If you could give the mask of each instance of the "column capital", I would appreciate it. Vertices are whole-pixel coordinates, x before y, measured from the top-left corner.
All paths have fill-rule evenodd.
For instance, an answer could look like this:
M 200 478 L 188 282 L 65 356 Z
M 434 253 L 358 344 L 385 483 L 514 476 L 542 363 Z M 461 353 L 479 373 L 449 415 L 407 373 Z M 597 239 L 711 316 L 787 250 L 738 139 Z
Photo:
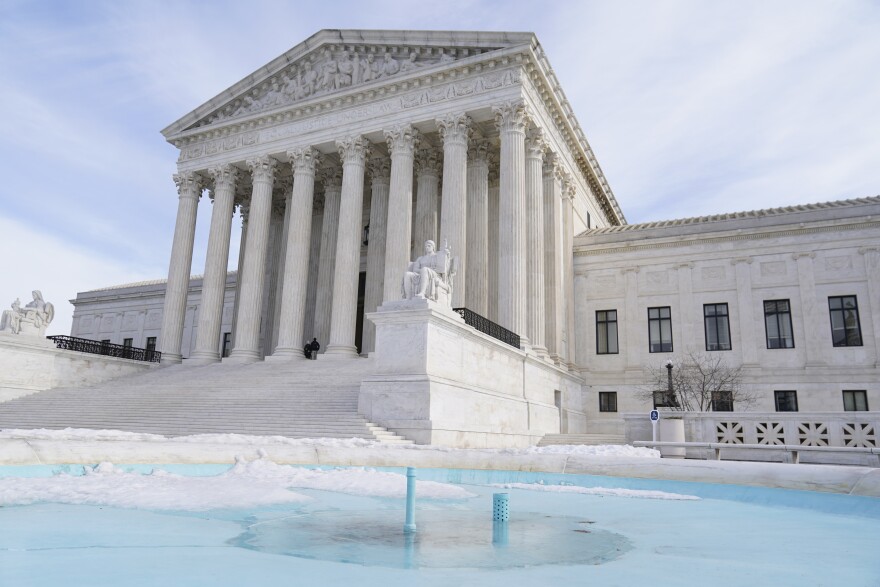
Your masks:
M 735 258 L 730 260 L 730 264 L 735 266 L 736 265 L 743 263 L 747 264 L 751 264 L 753 262 L 753 258 L 749 256 L 745 257 L 743 257 Z
M 234 190 L 240 175 L 239 170 L 234 166 L 228 163 L 211 167 L 207 170 L 214 183 L 214 189 L 218 190 L 226 188 Z
M 472 120 L 465 112 L 449 114 L 442 118 L 435 120 L 441 139 L 444 144 L 459 144 L 467 147 L 467 143 L 470 136 Z
M 542 171 L 545 178 L 551 178 L 558 182 L 562 182 L 564 178 L 564 170 L 559 155 L 548 148 L 545 153 Z
M 367 163 L 367 171 L 373 183 L 390 183 L 391 161 L 389 157 L 382 155 L 377 155 L 370 158 Z
M 417 151 L 415 157 L 415 168 L 417 176 L 426 175 L 431 175 L 439 177 L 442 170 L 442 153 L 433 148 L 426 148 Z
M 317 171 L 318 177 L 324 187 L 325 191 L 327 190 L 341 187 L 342 179 L 342 170 L 339 166 L 332 166 L 321 168 Z
M 488 166 L 489 164 L 489 159 L 490 141 L 486 139 L 478 138 L 480 139 L 472 138 L 469 141 L 468 155 L 469 157 L 469 164 L 476 165 L 480 164 Z
M 419 131 L 408 124 L 404 125 L 399 125 L 390 130 L 383 131 L 388 148 L 389 153 L 392 157 L 398 154 L 407 154 L 412 155 L 419 145 L 421 141 L 421 137 Z
M 862 255 L 866 255 L 870 253 L 876 253 L 880 252 L 880 247 L 876 246 L 864 246 L 866 247 L 861 247 L 856 251 Z
M 274 192 L 280 193 L 282 201 L 291 195 L 293 184 L 293 176 L 285 176 L 279 178 L 274 182 L 273 191 Z
M 268 156 L 261 156 L 248 159 L 246 163 L 252 175 L 254 182 L 264 182 L 269 183 L 274 180 L 275 172 L 277 165 L 277 160 Z
M 499 131 L 504 132 L 513 132 L 524 133 L 530 120 L 530 112 L 524 101 L 519 100 L 515 101 L 508 101 L 491 107 L 495 115 L 495 124 Z
M 620 269 L 621 273 L 625 275 L 629 273 L 639 273 L 640 271 L 640 267 L 636 266 L 634 267 L 625 267 Z
M 340 158 L 344 164 L 349 163 L 358 163 L 363 164 L 371 152 L 370 142 L 361 135 L 357 135 L 336 141 L 336 145 Z
M 565 171 L 563 174 L 562 182 L 563 186 L 562 195 L 563 199 L 573 200 L 576 192 L 576 188 L 573 176 L 569 172 Z
M 532 128 L 527 131 L 525 145 L 526 153 L 526 157 L 532 159 L 542 159 L 548 145 L 544 137 L 544 131 L 540 128 Z
M 199 198 L 204 187 L 204 177 L 199 173 L 192 171 L 184 171 L 173 175 L 173 179 L 177 188 L 180 197 Z
M 293 171 L 295 176 L 308 175 L 314 177 L 316 169 L 320 164 L 322 159 L 321 153 L 312 147 L 299 148 L 288 151 L 287 155 L 290 160 Z
M 815 253 L 810 251 L 811 252 L 796 252 L 792 254 L 792 259 L 797 260 L 804 258 L 814 259 L 816 255 Z

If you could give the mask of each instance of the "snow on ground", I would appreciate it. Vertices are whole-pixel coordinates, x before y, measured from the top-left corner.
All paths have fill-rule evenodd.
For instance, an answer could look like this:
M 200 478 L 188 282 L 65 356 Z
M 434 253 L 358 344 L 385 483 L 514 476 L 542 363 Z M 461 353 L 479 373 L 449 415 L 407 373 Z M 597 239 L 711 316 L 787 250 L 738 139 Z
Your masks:
M 638 490 L 618 488 L 588 487 L 569 485 L 546 485 L 542 483 L 508 483 L 504 484 L 492 484 L 493 487 L 562 493 L 571 493 L 604 496 L 667 500 L 700 500 L 701 498 L 692 495 L 680 494 L 651 490 Z
M 430 450 L 448 452 L 467 449 L 458 449 L 428 445 L 391 445 L 360 438 L 341 439 L 333 438 L 307 438 L 303 439 L 278 436 L 258 436 L 235 434 L 205 434 L 171 437 L 154 434 L 129 432 L 114 430 L 99 430 L 66 428 L 62 430 L 38 429 L 33 430 L 15 429 L 0 430 L 0 439 L 9 438 L 25 438 L 33 440 L 78 441 L 96 441 L 177 442 L 228 445 L 241 445 L 262 446 L 281 445 L 346 448 L 396 448 L 415 450 Z M 538 454 L 575 455 L 581 457 L 617 457 L 660 458 L 660 452 L 654 449 L 624 445 L 553 445 L 555 446 L 499 449 L 478 449 L 484 451 L 515 455 L 520 454 Z
M 99 505 L 160 510 L 203 510 L 223 508 L 244 508 L 275 504 L 303 502 L 311 499 L 290 489 L 316 489 L 365 496 L 404 498 L 406 494 L 406 479 L 404 475 L 359 468 L 316 470 L 279 465 L 264 458 L 248 462 L 240 459 L 228 472 L 212 477 L 188 477 L 157 469 L 148 474 L 128 472 L 107 462 L 92 467 L 85 467 L 85 475 L 78 476 L 62 473 L 49 478 L 0 478 L 0 505 L 24 505 L 42 502 Z M 418 481 L 416 490 L 420 499 L 464 499 L 475 495 L 458 486 L 430 481 Z

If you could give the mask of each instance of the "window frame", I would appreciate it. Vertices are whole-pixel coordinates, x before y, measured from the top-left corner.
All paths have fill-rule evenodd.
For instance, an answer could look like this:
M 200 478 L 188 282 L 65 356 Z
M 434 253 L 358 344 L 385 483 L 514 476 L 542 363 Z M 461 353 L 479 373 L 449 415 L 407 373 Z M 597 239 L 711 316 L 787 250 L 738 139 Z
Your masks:
M 707 352 L 724 351 L 728 351 L 732 350 L 732 346 L 729 316 L 729 307 L 727 303 L 712 303 L 710 304 L 703 304 L 705 348 Z M 716 341 L 719 341 L 718 346 L 721 347 L 718 325 L 720 319 L 724 320 L 726 332 L 726 348 L 710 348 L 709 337 L 709 326 L 710 320 L 714 325 Z M 711 316 L 707 315 L 707 309 L 710 307 L 714 308 L 716 313 Z M 724 315 L 717 314 L 717 308 L 721 306 L 724 307 Z
M 595 314 L 596 318 L 596 354 L 600 355 L 619 354 L 619 333 L 617 315 L 617 309 L 610 309 L 606 310 L 596 310 Z M 609 329 L 612 324 L 614 329 L 614 350 L 610 351 L 609 336 L 610 332 Z M 604 335 L 605 343 L 605 350 L 601 351 L 600 339 L 601 341 L 600 330 L 600 325 L 604 325 L 605 329 Z M 615 313 L 613 320 L 608 319 L 607 316 L 611 312 Z M 605 319 L 600 321 L 600 313 L 605 314 Z
M 617 391 L 599 391 L 599 413 L 618 413 Z M 609 401 L 613 401 L 613 406 L 609 406 Z M 607 400 L 603 403 L 603 399 Z
M 734 412 L 734 403 L 733 392 L 728 390 L 711 391 L 711 411 L 716 412 Z M 726 408 L 729 404 L 729 409 L 719 409 L 717 404 L 721 404 Z
M 776 412 L 798 412 L 799 409 L 796 390 L 774 390 L 774 398 L 775 408 Z M 793 398 L 793 403 L 794 409 L 780 409 L 780 398 L 783 397 L 781 394 L 785 394 L 787 395 L 784 397 Z M 786 394 L 792 394 L 790 396 Z
M 232 349 L 231 348 L 232 341 L 231 336 L 232 332 L 225 332 L 223 334 L 221 350 L 221 358 L 229 357 Z
M 860 325 L 860 319 L 858 307 L 857 295 L 846 295 L 842 296 L 828 296 L 828 302 L 832 344 L 834 348 L 859 347 L 863 346 L 863 340 Z M 854 311 L 855 317 L 855 332 L 858 337 L 858 342 L 849 344 L 849 333 L 851 329 L 846 326 L 845 312 L 848 310 Z M 834 317 L 837 312 L 841 313 L 841 321 L 843 324 L 843 330 L 844 334 L 843 341 L 840 345 L 835 339 L 835 332 Z M 847 308 L 843 307 L 844 301 L 850 298 L 853 300 L 854 308 Z M 832 300 L 840 300 L 841 308 L 832 308 Z
M 790 349 L 795 348 L 795 336 L 794 338 L 791 310 L 791 304 L 790 299 L 780 299 L 776 300 L 764 300 L 762 304 L 764 312 L 765 336 L 767 350 Z M 780 316 L 787 316 L 788 330 L 790 334 L 791 346 L 771 346 L 771 342 L 769 324 L 769 319 L 771 316 L 775 318 L 777 334 L 776 340 L 787 340 L 777 335 L 784 330 L 780 326 Z M 781 312 L 778 308 L 778 304 L 782 302 L 787 303 L 787 310 Z M 768 313 L 767 306 L 768 303 L 773 303 L 775 307 L 772 313 Z
M 671 306 L 662 306 L 658 307 L 651 307 L 647 308 L 648 313 L 649 343 L 649 353 L 659 353 L 674 352 L 674 348 L 672 328 L 671 310 Z M 657 322 L 658 334 L 658 340 L 659 350 L 654 350 L 654 344 L 652 341 L 652 324 Z M 666 344 L 663 339 L 663 323 L 668 321 L 668 350 L 664 345 Z M 659 316 L 653 319 L 651 315 L 655 309 Z M 662 310 L 668 311 L 668 316 L 662 317 Z
M 867 390 L 842 390 L 844 410 L 846 412 L 853 412 L 870 411 L 868 403 Z M 859 409 L 856 401 L 855 400 L 856 394 L 862 394 L 864 409 Z M 850 409 L 847 405 L 847 395 L 852 393 L 853 400 L 852 405 L 854 409 Z

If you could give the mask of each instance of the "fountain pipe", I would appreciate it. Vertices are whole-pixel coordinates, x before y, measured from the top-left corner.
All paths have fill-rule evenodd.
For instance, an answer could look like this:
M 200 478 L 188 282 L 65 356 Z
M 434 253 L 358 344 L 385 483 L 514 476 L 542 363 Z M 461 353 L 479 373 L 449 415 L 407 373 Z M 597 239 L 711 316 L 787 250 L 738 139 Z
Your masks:
M 415 506 L 415 494 L 416 478 L 415 469 L 412 467 L 407 467 L 406 473 L 407 481 L 406 511 L 406 515 L 404 527 L 404 532 L 408 533 L 415 532 L 416 528 L 414 512 Z

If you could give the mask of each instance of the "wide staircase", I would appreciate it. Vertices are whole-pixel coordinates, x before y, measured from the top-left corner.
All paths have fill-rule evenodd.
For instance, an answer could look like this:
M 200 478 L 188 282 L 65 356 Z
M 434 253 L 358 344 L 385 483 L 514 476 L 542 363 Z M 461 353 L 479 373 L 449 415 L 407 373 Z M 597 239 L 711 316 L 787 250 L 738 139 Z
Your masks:
M 236 434 L 298 438 L 360 438 L 395 444 L 411 442 L 365 420 L 356 410 L 361 379 L 372 370 L 372 359 L 323 359 L 317 361 L 259 362 L 247 365 L 218 364 L 203 366 L 176 365 L 158 368 L 145 374 L 119 379 L 88 388 L 48 390 L 0 404 L 0 429 L 54 429 L 75 428 L 117 430 L 175 436 L 202 434 Z

